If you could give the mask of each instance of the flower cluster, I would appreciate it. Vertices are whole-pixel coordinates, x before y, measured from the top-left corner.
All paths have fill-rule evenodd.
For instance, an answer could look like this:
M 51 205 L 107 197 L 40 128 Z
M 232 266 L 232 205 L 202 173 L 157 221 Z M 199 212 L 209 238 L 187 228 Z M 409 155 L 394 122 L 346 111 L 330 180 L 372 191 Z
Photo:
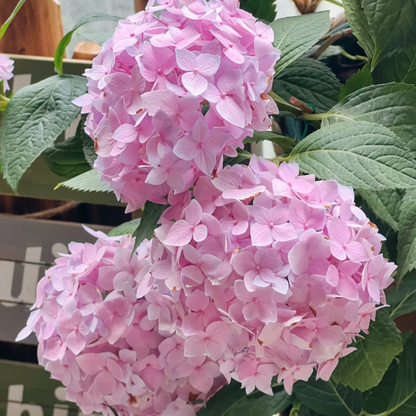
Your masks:
M 15 62 L 8 57 L 8 56 L 1 54 L 0 55 L 0 83 L 2 80 L 3 84 L 3 91 L 0 92 L 1 93 L 10 89 L 8 82 L 10 80 L 13 78 L 14 63 Z
M 120 199 L 128 204 L 127 210 L 132 211 L 142 207 L 147 199 L 162 204 L 170 190 L 179 193 L 191 188 L 199 175 L 209 175 L 222 164 L 222 156 L 236 156 L 236 147 L 241 147 L 244 138 L 253 134 L 253 130 L 266 131 L 270 126 L 269 114 L 277 113 L 277 106 L 266 94 L 270 91 L 274 69 L 279 53 L 272 45 L 274 34 L 271 28 L 239 8 L 238 0 L 185 1 L 177 0 L 149 1 L 146 10 L 121 21 L 112 38 L 105 43 L 92 68 L 86 71 L 88 82 L 88 94 L 75 101 L 88 115 L 86 130 L 94 141 L 98 157 L 95 167 Z
M 308 380 L 315 368 L 318 378 L 328 380 L 339 359 L 354 350 L 349 346 L 362 330 L 366 333 L 379 305 L 385 303 L 384 289 L 390 285 L 395 265 L 386 261 L 380 253 L 383 238 L 376 227 L 355 204 L 353 190 L 332 181 L 315 181 L 314 176 L 299 176 L 298 165 L 284 163 L 279 166 L 253 156 L 249 166 L 226 166 L 213 177 L 200 177 L 192 191 L 172 196 L 171 207 L 164 212 L 154 238 L 142 244 L 130 262 L 131 236 L 107 237 L 99 233 L 96 245 L 71 244 L 71 256 L 60 258 L 39 284 L 36 307 L 21 338 L 35 329 L 40 342 L 39 352 L 40 363 L 67 386 L 68 398 L 77 402 L 84 412 L 103 411 L 109 405 L 124 414 L 176 416 L 194 415 L 193 401 L 207 398 L 226 381 L 238 380 L 248 393 L 256 388 L 270 395 L 272 378 L 277 375 L 289 394 L 296 380 Z

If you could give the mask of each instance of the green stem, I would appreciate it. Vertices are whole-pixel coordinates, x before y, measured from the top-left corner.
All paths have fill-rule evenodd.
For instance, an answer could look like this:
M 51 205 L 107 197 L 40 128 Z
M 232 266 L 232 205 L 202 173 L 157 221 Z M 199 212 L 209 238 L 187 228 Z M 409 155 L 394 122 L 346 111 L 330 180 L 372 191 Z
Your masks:
M 367 63 L 369 62 L 369 59 L 367 57 L 359 55 L 356 55 L 354 56 L 348 53 L 344 50 L 340 54 L 351 60 L 357 61 L 358 60 L 363 61 Z
M 0 102 L 3 103 L 3 102 L 7 104 L 7 103 L 11 100 L 2 94 L 0 94 Z
M 348 120 L 352 120 L 348 117 L 340 114 L 334 113 L 326 113 L 312 114 L 308 114 L 304 113 L 303 115 L 298 118 L 309 121 L 321 121 L 327 118 L 335 117 L 340 118 L 341 118 Z
M 298 117 L 302 115 L 302 111 L 298 108 L 289 103 L 272 91 L 269 91 L 269 96 L 274 99 L 280 110 L 284 110 L 289 112 L 293 114 Z
M 343 8 L 344 7 L 342 3 L 340 1 L 336 0 L 325 0 L 328 2 Z

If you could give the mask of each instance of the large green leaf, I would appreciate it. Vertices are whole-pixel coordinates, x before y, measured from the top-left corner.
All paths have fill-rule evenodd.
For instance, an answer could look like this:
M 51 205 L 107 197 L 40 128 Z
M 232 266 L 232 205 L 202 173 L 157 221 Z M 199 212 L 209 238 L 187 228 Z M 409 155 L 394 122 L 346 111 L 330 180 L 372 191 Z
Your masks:
M 365 87 L 369 86 L 373 84 L 373 79 L 372 77 L 370 65 L 366 64 L 364 67 L 347 79 L 346 83 L 342 86 L 341 91 L 339 96 L 339 100 L 342 100 L 349 95 Z
M 404 347 L 403 351 L 391 365 L 378 386 L 371 390 L 364 404 L 364 409 L 370 414 L 380 414 L 384 416 L 400 414 L 401 409 L 405 410 L 413 403 L 416 390 L 416 346 L 413 334 L 414 333 L 410 332 L 402 335 Z
M 118 21 L 122 18 L 119 17 L 102 13 L 90 13 L 80 18 L 71 31 L 66 34 L 62 39 L 59 44 L 56 50 L 54 60 L 55 67 L 58 74 L 63 74 L 63 62 L 65 51 L 67 47 L 71 41 L 73 35 L 76 30 L 86 24 L 95 22 L 108 21 Z
M 369 29 L 374 40 L 375 46 L 373 55 L 372 68 L 374 68 L 379 60 L 384 57 L 389 56 L 394 52 L 401 51 L 414 44 L 415 38 L 416 2 L 412 0 L 362 0 L 362 5 L 369 24 Z
M 395 134 L 385 127 L 371 123 L 363 122 L 346 122 L 327 126 L 308 136 L 296 146 L 288 159 L 299 164 L 302 171 L 315 174 L 320 178 L 336 180 L 343 184 L 366 190 L 377 190 L 401 188 L 416 188 L 416 177 L 415 160 Z
M 139 219 L 135 219 L 120 225 L 111 230 L 108 234 L 110 236 L 120 236 L 128 234 L 134 235 L 133 234 L 140 224 L 141 220 L 140 217 Z
M 357 350 L 345 357 L 340 359 L 339 363 L 333 375 L 333 379 L 337 382 L 355 389 L 365 391 L 377 385 L 382 379 L 384 374 L 389 367 L 392 361 L 403 349 L 403 344 L 400 333 L 392 319 L 390 318 L 388 310 L 382 309 L 377 312 L 376 322 L 370 323 L 369 334 L 359 340 L 353 345 Z
M 361 190 L 360 193 L 376 216 L 388 225 L 395 231 L 398 231 L 399 227 L 400 213 L 400 209 L 402 202 L 402 192 L 399 190 L 391 190 L 372 192 L 374 191 L 365 191 Z
M 334 74 L 323 62 L 307 58 L 300 58 L 291 64 L 276 77 L 273 84 L 273 89 L 279 96 L 288 101 L 293 96 L 308 104 L 313 104 L 317 112 L 326 112 L 338 102 L 341 87 L 340 83 Z
M 284 69 L 303 54 L 310 48 L 319 41 L 319 39 L 327 33 L 330 27 L 329 12 L 319 12 L 300 16 L 290 17 L 275 20 L 270 25 L 274 31 L 275 35 L 274 43 L 277 49 L 281 50 L 281 57 L 276 65 L 276 75 Z
M 249 152 L 243 149 L 237 149 L 237 153 L 238 153 L 236 157 L 229 157 L 225 158 L 223 165 L 225 166 L 229 165 L 232 166 L 237 164 L 241 164 L 246 161 L 251 159 L 252 154 Z
M 232 380 L 231 384 L 224 387 L 218 392 L 207 402 L 207 406 L 198 412 L 198 416 L 272 416 L 287 409 L 292 401 L 291 397 L 287 394 L 281 385 L 274 387 L 273 390 L 274 396 L 269 396 L 256 390 L 248 395 L 238 382 Z
M 389 84 L 377 85 L 364 88 L 351 94 L 335 106 L 330 112 L 333 116 L 326 119 L 324 125 L 331 124 L 349 119 L 360 121 L 367 121 L 383 125 L 393 131 L 407 146 L 411 150 L 416 152 L 416 136 L 414 133 L 416 126 L 416 86 L 407 84 L 391 83 Z
M 240 0 L 240 8 L 250 13 L 257 18 L 265 21 L 270 22 L 274 21 L 276 17 L 276 8 L 274 0 Z
M 412 312 L 416 310 L 416 272 L 412 272 L 404 278 L 399 286 L 391 290 L 387 294 L 387 302 L 390 306 L 390 314 L 393 320 L 398 317 Z
M 259 143 L 263 141 L 269 141 L 278 145 L 287 152 L 290 152 L 294 147 L 296 143 L 293 139 L 290 138 L 271 131 L 265 131 L 261 132 L 255 131 L 252 137 L 247 137 L 243 142 L 244 144 Z
M 26 1 L 27 0 L 19 0 L 19 1 L 16 6 L 12 13 L 9 17 L 2 25 L 0 29 L 0 39 L 3 37 L 11 23 L 14 19 L 17 14 Z
M 408 190 L 405 195 L 401 206 L 398 239 L 398 259 L 397 259 L 399 270 L 398 282 L 409 272 L 416 268 L 416 190 Z
M 368 57 L 372 57 L 373 53 L 375 49 L 375 43 L 371 35 L 369 27 L 369 22 L 362 6 L 362 0 L 343 0 L 343 4 L 345 11 L 346 16 L 355 36 L 356 36 L 360 45 L 364 50 Z
M 91 138 L 85 131 L 85 129 L 86 115 L 83 115 L 81 119 L 80 125 L 82 125 L 82 130 L 81 134 L 82 140 L 82 147 L 85 158 L 91 167 L 92 168 L 94 167 L 94 163 L 97 158 L 97 154 L 95 153 L 94 142 Z
M 416 45 L 412 45 L 404 51 L 396 53 L 394 55 L 379 62 L 373 72 L 374 81 L 379 84 L 393 81 L 411 84 L 416 84 Z
M 163 213 L 168 206 L 154 203 L 149 201 L 148 200 L 145 204 L 142 217 L 140 222 L 133 235 L 135 238 L 135 243 L 133 253 L 139 245 L 146 239 L 152 239 L 154 231 L 159 223 L 160 218 Z
M 113 192 L 108 186 L 108 182 L 101 181 L 101 177 L 97 170 L 90 170 L 82 174 L 73 178 L 58 185 L 57 188 L 61 186 L 75 190 L 85 192 Z
M 362 408 L 363 401 L 361 392 L 339 384 L 337 385 L 331 381 L 327 382 L 321 380 L 313 380 L 312 378 L 307 382 L 299 381 L 294 384 L 294 393 L 297 398 L 308 407 L 322 415 L 329 416 L 347 416 L 358 415 Z
M 70 179 L 83 173 L 90 170 L 91 168 L 84 155 L 82 137 L 84 133 L 84 129 L 83 120 L 78 125 L 76 135 L 62 142 L 58 143 L 53 147 L 46 149 L 43 154 L 46 162 L 50 170 L 57 175 L 66 179 Z
M 38 156 L 42 154 L 44 150 L 51 146 L 55 139 L 76 119 L 81 109 L 72 104 L 72 100 L 86 92 L 86 80 L 81 76 L 66 76 L 54 76 L 37 83 L 21 89 L 11 98 L 2 121 L 2 126 L 0 132 L 1 164 L 3 169 L 4 177 L 14 191 L 16 192 L 19 181 L 24 173 Z

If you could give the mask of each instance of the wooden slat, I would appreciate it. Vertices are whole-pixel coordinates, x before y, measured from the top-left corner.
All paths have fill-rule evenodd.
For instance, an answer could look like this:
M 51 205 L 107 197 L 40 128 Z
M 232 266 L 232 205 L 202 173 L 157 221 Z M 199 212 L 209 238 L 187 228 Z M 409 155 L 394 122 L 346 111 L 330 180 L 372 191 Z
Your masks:
M 26 55 L 46 56 L 53 57 L 55 50 L 63 36 L 63 32 L 61 8 L 58 0 L 27 0 L 11 24 L 6 34 L 0 42 L 0 52 L 11 53 Z M 0 21 L 3 23 L 12 13 L 19 0 L 0 0 Z

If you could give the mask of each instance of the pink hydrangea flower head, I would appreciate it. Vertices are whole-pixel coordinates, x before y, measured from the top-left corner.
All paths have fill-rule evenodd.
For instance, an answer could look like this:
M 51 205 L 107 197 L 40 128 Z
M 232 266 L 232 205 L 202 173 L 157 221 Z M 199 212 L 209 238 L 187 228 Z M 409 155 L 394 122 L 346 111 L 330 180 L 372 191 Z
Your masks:
M 185 198 L 179 194 L 170 198 L 171 208 L 165 211 L 151 241 L 145 240 L 130 259 L 133 242 L 131 236 L 108 237 L 98 232 L 96 244 L 70 244 L 70 255 L 60 258 L 39 283 L 35 308 L 18 339 L 35 332 L 40 342 L 41 364 L 66 386 L 68 399 L 77 403 L 84 412 L 105 412 L 107 404 L 125 415 L 156 416 L 196 415 L 195 399 L 205 401 L 224 384 L 236 379 L 250 394 L 255 388 L 272 395 L 271 382 L 276 375 L 290 394 L 297 380 L 307 380 L 316 369 L 317 377 L 328 380 L 341 357 L 353 352 L 350 345 L 361 332 L 366 333 L 379 308 L 385 306 L 385 290 L 393 281 L 391 276 L 397 266 L 385 260 L 380 252 L 383 238 L 376 227 L 355 204 L 352 191 L 333 182 L 317 181 L 311 176 L 300 176 L 298 166 L 284 164 L 279 167 L 253 156 L 249 166 L 236 165 L 219 171 L 214 177 L 201 177 Z M 213 13 L 191 6 L 186 12 L 196 20 L 211 19 Z
M 98 158 L 94 166 L 120 199 L 128 204 L 127 211 L 137 210 L 148 200 L 158 203 L 165 201 L 169 192 L 180 193 L 192 187 L 199 176 L 213 174 L 221 164 L 223 154 L 232 155 L 237 147 L 242 147 L 244 138 L 252 135 L 254 130 L 267 130 L 271 123 L 268 115 L 278 112 L 275 102 L 267 95 L 271 88 L 275 65 L 280 53 L 273 48 L 273 29 L 239 8 L 238 0 L 186 1 L 167 0 L 162 2 L 150 1 L 145 10 L 120 22 L 112 38 L 104 44 L 91 69 L 85 70 L 88 81 L 88 94 L 74 101 L 89 114 L 85 130 L 94 141 Z

